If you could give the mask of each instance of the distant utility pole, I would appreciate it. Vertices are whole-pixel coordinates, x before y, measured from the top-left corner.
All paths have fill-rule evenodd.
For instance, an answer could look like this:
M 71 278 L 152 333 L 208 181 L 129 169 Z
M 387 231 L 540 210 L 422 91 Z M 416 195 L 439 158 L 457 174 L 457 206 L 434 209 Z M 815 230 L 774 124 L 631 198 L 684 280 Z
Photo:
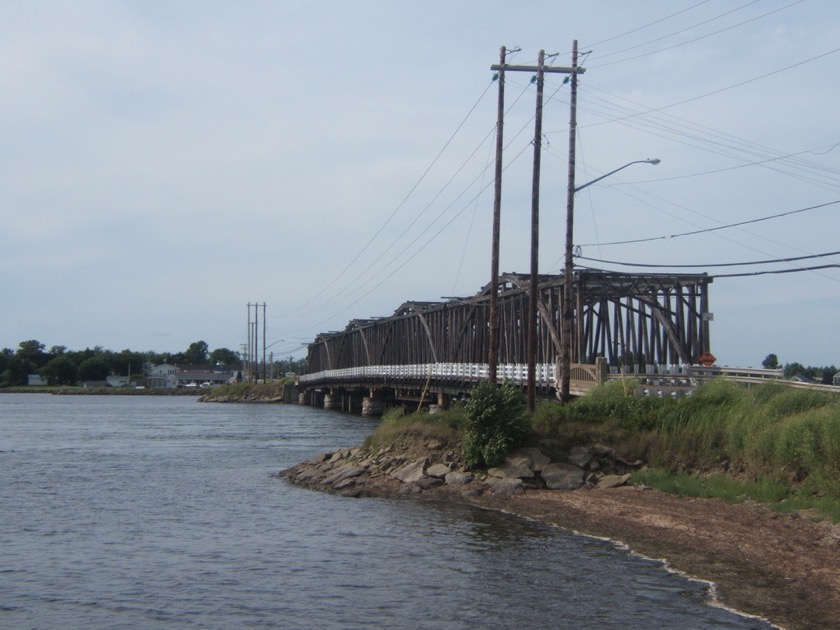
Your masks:
M 265 382 L 266 376 L 266 302 L 261 305 L 257 302 L 253 304 L 249 302 L 247 306 L 247 343 L 244 350 L 244 360 L 245 378 L 248 383 L 259 380 L 260 371 Z M 259 318 L 259 311 L 260 305 L 263 311 L 262 342 L 262 358 L 260 361 Z M 252 305 L 254 314 L 252 321 L 251 310 Z
M 534 146 L 534 167 L 532 185 L 531 259 L 527 355 L 528 373 L 527 379 L 528 407 L 529 412 L 533 413 L 535 406 L 536 390 L 535 381 L 537 344 L 536 339 L 536 328 L 538 313 L 537 303 L 538 297 L 538 253 L 539 231 L 539 191 L 543 86 L 544 73 L 559 73 L 573 75 L 583 73 L 585 69 L 576 67 L 576 63 L 571 67 L 555 67 L 545 66 L 545 52 L 540 50 L 537 66 L 517 66 L 504 64 L 504 60 L 498 65 L 491 66 L 491 70 L 499 71 L 501 80 L 503 71 L 515 71 L 536 72 L 537 94 Z M 491 299 L 498 289 L 498 277 L 496 274 L 491 280 Z M 499 325 L 492 320 L 497 316 L 491 303 L 490 328 Z M 491 352 L 493 352 L 492 344 L 496 344 L 498 340 L 490 333 Z M 495 377 L 495 366 L 491 363 L 490 372 Z M 501 177 L 497 164 L 497 179 Z M 494 207 L 494 224 L 496 219 Z M 575 41 L 575 51 L 577 46 Z

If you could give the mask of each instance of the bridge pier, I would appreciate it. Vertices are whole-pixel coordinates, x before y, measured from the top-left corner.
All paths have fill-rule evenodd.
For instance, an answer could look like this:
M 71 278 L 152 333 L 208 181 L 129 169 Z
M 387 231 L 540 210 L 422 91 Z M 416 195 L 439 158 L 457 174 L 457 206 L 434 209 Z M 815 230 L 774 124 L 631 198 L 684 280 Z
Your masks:
M 429 409 L 430 414 L 449 409 L 451 402 L 451 397 L 449 394 L 442 392 L 437 392 L 437 404 L 430 404 Z
M 341 406 L 341 401 L 340 396 L 336 395 L 331 389 L 329 393 L 324 394 L 323 409 L 339 409 Z
M 363 397 L 362 402 L 362 416 L 369 417 L 374 417 L 381 416 L 384 410 L 384 406 L 381 394 L 376 388 L 370 388 L 369 392 L 369 396 Z

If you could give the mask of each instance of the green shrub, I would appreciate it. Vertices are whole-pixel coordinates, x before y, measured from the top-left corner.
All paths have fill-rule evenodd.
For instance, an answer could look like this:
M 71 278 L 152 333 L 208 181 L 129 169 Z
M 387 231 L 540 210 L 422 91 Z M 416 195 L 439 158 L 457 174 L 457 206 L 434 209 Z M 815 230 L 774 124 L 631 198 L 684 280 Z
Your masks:
M 473 389 L 469 400 L 464 407 L 466 413 L 462 446 L 465 463 L 469 468 L 499 465 L 511 449 L 522 444 L 529 431 L 529 426 L 524 414 L 525 402 L 522 392 L 516 387 L 506 382 L 500 387 L 486 381 Z

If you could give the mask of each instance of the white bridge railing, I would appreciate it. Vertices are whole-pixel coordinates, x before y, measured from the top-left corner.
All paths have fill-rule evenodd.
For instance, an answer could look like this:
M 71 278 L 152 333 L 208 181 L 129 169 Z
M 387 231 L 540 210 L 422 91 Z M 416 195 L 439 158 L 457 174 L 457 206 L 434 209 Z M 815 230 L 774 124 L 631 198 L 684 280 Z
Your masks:
M 438 383 L 445 382 L 479 382 L 489 379 L 489 370 L 487 364 L 451 363 L 433 363 L 427 364 L 370 366 L 323 371 L 311 374 L 306 374 L 299 377 L 299 385 L 308 386 L 344 382 L 363 383 L 367 382 L 384 383 L 415 383 L 429 381 Z M 499 381 L 507 381 L 519 385 L 525 385 L 527 381 L 527 364 L 506 364 L 497 366 L 497 377 Z M 537 386 L 546 387 L 553 387 L 556 381 L 554 364 L 540 364 L 536 366 L 535 379 Z
M 572 364 L 572 392 L 581 395 L 600 382 L 625 378 L 638 379 L 651 394 L 664 395 L 680 390 L 688 391 L 709 380 L 720 378 L 738 382 L 749 383 L 783 379 L 783 369 L 774 370 L 750 368 L 708 367 L 679 364 L 648 366 L 644 373 L 629 369 L 611 368 L 608 374 L 599 377 L 594 365 Z M 432 363 L 430 364 L 384 365 L 328 370 L 299 376 L 300 386 L 311 387 L 321 385 L 350 384 L 464 384 L 481 382 L 489 378 L 488 364 L 462 363 Z M 497 379 L 525 387 L 527 383 L 527 364 L 502 364 L 497 367 Z M 558 369 L 555 364 L 537 364 L 535 382 L 538 387 L 548 388 L 557 387 Z M 790 381 L 783 381 L 787 386 L 807 386 Z M 837 386 L 819 386 L 829 390 L 838 391 Z

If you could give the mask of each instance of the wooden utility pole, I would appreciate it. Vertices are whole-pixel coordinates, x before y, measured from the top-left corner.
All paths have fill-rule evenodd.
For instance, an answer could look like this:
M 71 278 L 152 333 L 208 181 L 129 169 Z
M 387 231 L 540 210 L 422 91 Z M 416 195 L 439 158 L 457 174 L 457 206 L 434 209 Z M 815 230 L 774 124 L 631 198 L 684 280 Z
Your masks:
M 498 306 L 500 221 L 502 182 L 502 168 L 505 76 L 506 46 L 501 46 L 500 51 L 500 62 L 497 76 L 498 84 L 498 94 L 496 140 L 494 196 L 493 223 L 492 227 L 490 300 L 489 311 L 488 354 L 489 379 L 491 383 L 497 383 L 498 348 L 499 344 L 498 335 L 499 325 Z
M 573 238 L 575 181 L 576 114 L 578 41 L 573 41 L 570 104 L 567 201 L 564 271 L 564 285 L 562 310 L 561 349 L 560 399 L 563 403 L 570 401 L 570 384 L 573 305 Z
M 263 341 L 262 362 L 263 382 L 266 382 L 266 333 L 266 304 L 264 301 L 263 305 Z
M 544 67 L 545 52 L 540 50 L 538 66 L 515 66 L 502 63 L 497 66 L 491 66 L 492 70 L 537 72 L 537 107 L 534 144 L 534 168 L 532 184 L 531 262 L 529 293 L 529 319 L 528 323 L 527 358 L 528 369 L 527 384 L 528 409 L 531 413 L 535 410 L 536 387 L 536 349 L 537 345 L 536 326 L 538 314 L 537 302 L 538 298 L 538 279 L 539 203 L 539 178 L 541 145 L 542 103 L 543 78 L 545 73 L 560 73 L 572 75 L 572 81 L 577 74 L 582 74 L 585 70 L 576 66 L 576 53 L 575 51 L 573 67 Z M 575 40 L 574 47 L 576 52 L 577 44 Z
M 544 73 L 544 63 L 545 53 L 543 49 L 539 51 L 536 80 L 536 104 L 534 138 L 533 140 L 534 150 L 532 182 L 531 235 L 531 250 L 529 296 L 529 315 L 527 331 L 527 406 L 530 413 L 534 413 L 536 394 L 536 376 L 537 332 L 536 328 L 538 313 L 537 303 L 538 297 L 538 277 L 539 263 L 538 259 L 539 241 L 539 206 L 542 124 Z

